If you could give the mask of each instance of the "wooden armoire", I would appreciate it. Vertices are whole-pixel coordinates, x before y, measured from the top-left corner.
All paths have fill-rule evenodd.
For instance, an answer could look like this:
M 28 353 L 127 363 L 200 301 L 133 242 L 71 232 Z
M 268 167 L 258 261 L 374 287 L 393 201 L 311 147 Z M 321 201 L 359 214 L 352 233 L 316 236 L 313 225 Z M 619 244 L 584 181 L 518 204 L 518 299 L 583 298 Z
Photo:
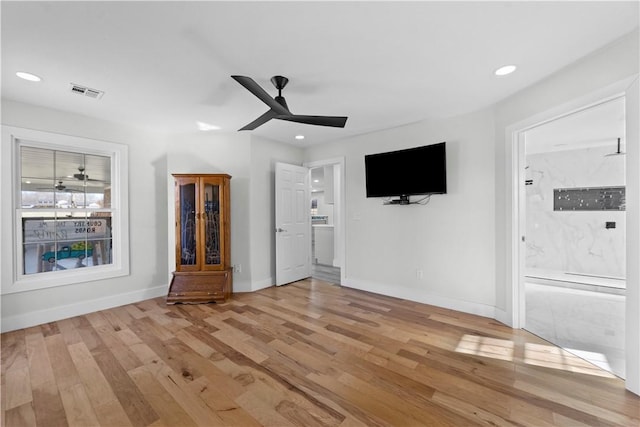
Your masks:
M 170 286 L 166 304 L 224 302 L 229 298 L 232 292 L 232 268 L 230 264 L 230 176 L 225 174 L 174 174 L 175 182 L 175 237 L 176 267 Z

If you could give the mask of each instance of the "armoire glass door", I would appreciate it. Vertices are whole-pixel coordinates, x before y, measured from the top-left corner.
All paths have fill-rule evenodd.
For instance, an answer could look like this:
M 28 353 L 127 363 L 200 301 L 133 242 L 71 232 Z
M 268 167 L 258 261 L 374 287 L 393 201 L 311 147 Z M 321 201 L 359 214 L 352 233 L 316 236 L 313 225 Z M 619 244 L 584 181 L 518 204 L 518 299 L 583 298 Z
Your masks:
M 192 179 L 179 180 L 179 205 L 180 209 L 179 216 L 179 253 L 180 259 L 179 264 L 182 266 L 196 266 L 198 262 L 197 247 L 197 226 L 196 222 L 197 216 L 196 182 Z
M 220 200 L 220 192 L 221 186 L 216 182 L 205 182 L 203 184 L 203 210 L 202 219 L 204 223 L 204 262 L 205 266 L 219 266 L 221 263 L 221 253 Z

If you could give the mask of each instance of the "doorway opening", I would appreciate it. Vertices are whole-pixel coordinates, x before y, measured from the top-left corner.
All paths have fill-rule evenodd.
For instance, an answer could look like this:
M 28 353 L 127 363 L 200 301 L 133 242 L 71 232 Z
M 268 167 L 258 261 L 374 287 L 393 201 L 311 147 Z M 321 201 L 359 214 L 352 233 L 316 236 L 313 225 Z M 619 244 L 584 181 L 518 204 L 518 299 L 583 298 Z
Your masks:
M 522 280 L 521 305 L 524 309 L 524 328 L 618 376 L 625 378 L 626 219 L 625 206 L 625 114 L 624 97 L 616 97 L 524 130 L 520 135 L 524 183 L 519 185 L 520 215 L 519 223 L 525 239 L 520 261 Z
M 343 159 L 338 159 L 316 162 L 307 165 L 310 170 L 310 206 L 309 214 L 311 218 L 311 277 L 331 283 L 341 285 L 343 276 L 344 230 L 343 208 L 344 183 L 343 174 Z

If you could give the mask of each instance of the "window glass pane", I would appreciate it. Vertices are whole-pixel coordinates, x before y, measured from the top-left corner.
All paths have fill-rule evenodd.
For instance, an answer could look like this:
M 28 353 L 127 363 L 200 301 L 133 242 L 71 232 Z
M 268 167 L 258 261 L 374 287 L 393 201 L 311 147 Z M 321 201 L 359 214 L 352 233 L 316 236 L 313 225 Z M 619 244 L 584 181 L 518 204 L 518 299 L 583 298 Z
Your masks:
M 48 215 L 35 217 L 23 215 L 24 274 L 29 274 L 86 267 L 112 263 L 112 239 L 111 216 L 75 216 L 57 215 L 52 212 Z
M 21 165 L 22 177 L 29 179 L 34 178 L 45 179 L 52 183 L 55 177 L 54 170 L 54 150 L 44 149 L 26 146 L 21 146 Z
M 86 154 L 83 159 L 83 165 L 78 169 L 77 178 L 81 178 L 85 185 L 86 199 L 86 206 L 92 209 L 111 208 L 111 158 L 104 156 L 90 155 Z
M 87 193 L 87 197 L 86 200 L 87 204 L 87 208 L 92 209 L 111 209 L 111 187 L 103 187 L 105 188 L 91 189 L 91 193 Z
M 51 208 L 54 204 L 54 186 L 56 185 L 54 169 L 54 152 L 51 150 L 21 146 L 21 208 Z
M 112 264 L 112 239 L 100 239 L 98 240 L 92 240 L 91 242 L 93 250 L 91 261 L 91 265 L 95 265 Z
M 55 179 L 54 190 L 56 208 L 67 209 L 73 208 L 78 204 L 74 199 L 74 195 L 78 198 L 82 199 L 84 205 L 84 199 L 81 195 L 85 192 L 84 183 L 73 175 L 78 172 L 77 167 L 82 164 L 84 155 L 80 153 L 76 153 L 61 151 L 54 151 L 54 158 Z
M 54 188 L 54 193 L 55 207 L 61 209 L 67 209 L 76 208 L 79 201 L 84 206 L 84 191 L 81 185 L 76 185 L 75 183 L 67 184 L 63 184 L 63 181 L 59 181 Z
M 23 214 L 22 223 L 23 227 L 23 244 L 24 248 L 23 253 L 24 260 L 23 267 L 24 274 L 40 273 L 46 271 L 51 271 L 53 265 L 55 265 L 55 256 L 50 265 L 47 258 L 44 254 L 53 251 L 55 255 L 56 248 L 55 212 L 38 212 L 38 216 Z
M 23 234 L 23 274 L 31 274 L 89 267 L 112 263 L 112 247 L 111 212 L 107 211 L 111 206 L 111 157 L 39 148 L 22 145 L 20 149 L 21 179 L 21 201 L 20 212 Z
M 106 185 L 110 184 L 111 176 L 111 160 L 109 157 L 93 155 L 84 155 L 84 173 L 88 182 L 99 182 Z

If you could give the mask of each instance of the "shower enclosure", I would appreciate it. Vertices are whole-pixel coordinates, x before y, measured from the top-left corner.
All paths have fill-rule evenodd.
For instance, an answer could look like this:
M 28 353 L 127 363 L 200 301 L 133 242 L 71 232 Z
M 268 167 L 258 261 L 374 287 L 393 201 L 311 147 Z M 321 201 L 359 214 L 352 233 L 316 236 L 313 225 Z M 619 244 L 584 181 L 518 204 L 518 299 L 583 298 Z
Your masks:
M 609 145 L 527 155 L 526 209 L 527 215 L 526 276 L 534 278 L 621 288 L 625 288 L 625 234 L 626 230 L 625 215 L 624 156 L 608 156 L 615 148 L 615 142 Z
M 626 280 L 626 218 L 624 98 L 617 98 L 541 125 L 525 132 L 526 160 L 524 195 L 526 202 L 526 246 L 525 275 L 526 329 L 621 377 L 625 376 L 625 308 Z

